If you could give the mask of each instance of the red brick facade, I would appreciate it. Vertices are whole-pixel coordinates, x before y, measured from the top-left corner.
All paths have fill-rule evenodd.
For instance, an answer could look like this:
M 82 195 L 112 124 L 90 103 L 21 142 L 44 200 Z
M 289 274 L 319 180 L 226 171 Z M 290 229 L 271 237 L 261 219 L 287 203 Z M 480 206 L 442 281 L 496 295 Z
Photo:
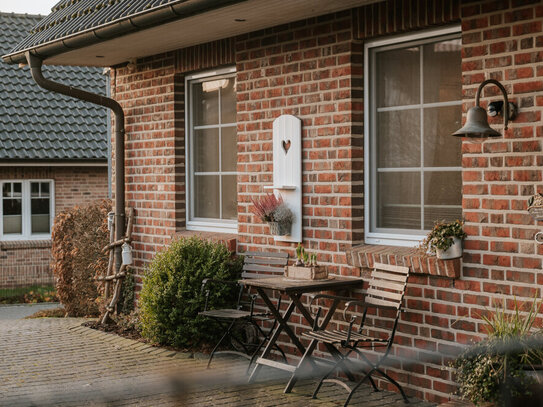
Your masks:
M 59 166 L 39 167 L 0 167 L 0 180 L 23 180 L 27 179 L 40 180 L 54 180 L 55 200 L 55 213 L 77 205 L 81 205 L 99 199 L 108 198 L 107 166 L 95 167 Z M 38 241 L 0 241 L 0 288 L 46 284 L 52 284 L 54 280 L 50 267 L 51 257 L 51 240 L 40 240 Z
M 333 273 L 360 275 L 360 268 L 378 258 L 382 262 L 410 262 L 414 256 L 395 248 L 372 246 L 370 260 L 349 263 L 345 251 L 363 242 L 364 221 L 363 172 L 363 39 L 451 24 L 462 24 L 462 57 L 464 112 L 473 105 L 476 88 L 485 78 L 499 79 L 521 111 L 503 138 L 477 144 L 462 142 L 463 210 L 468 235 L 463 263 L 445 264 L 432 262 L 417 266 L 416 274 L 410 277 L 406 313 L 402 316 L 395 351 L 401 365 L 390 373 L 406 386 L 410 394 L 433 401 L 444 401 L 455 388 L 450 372 L 443 368 L 462 344 L 481 335 L 481 315 L 494 299 L 527 299 L 538 292 L 543 279 L 540 272 L 543 249 L 532 240 L 539 226 L 526 212 L 528 196 L 542 191 L 543 86 L 543 5 L 541 1 L 514 0 L 496 1 L 390 1 L 281 26 L 137 61 L 136 70 L 121 68 L 114 71 L 114 97 L 122 103 L 127 116 L 127 203 L 137 209 L 134 229 L 136 268 L 140 276 L 155 252 L 165 246 L 176 232 L 183 232 L 185 219 L 184 114 L 184 73 L 235 64 L 237 79 L 238 166 L 238 251 L 268 248 L 293 251 L 293 244 L 275 243 L 267 228 L 249 212 L 250 198 L 272 182 L 271 132 L 272 120 L 282 114 L 293 114 L 303 121 L 303 238 L 305 247 L 317 253 L 319 261 L 328 265 Z M 496 88 L 488 86 L 482 96 L 483 105 L 500 97 Z M 440 269 L 452 274 L 445 278 L 436 275 Z M 501 117 L 492 122 L 501 132 Z M 459 271 L 459 278 L 449 278 Z

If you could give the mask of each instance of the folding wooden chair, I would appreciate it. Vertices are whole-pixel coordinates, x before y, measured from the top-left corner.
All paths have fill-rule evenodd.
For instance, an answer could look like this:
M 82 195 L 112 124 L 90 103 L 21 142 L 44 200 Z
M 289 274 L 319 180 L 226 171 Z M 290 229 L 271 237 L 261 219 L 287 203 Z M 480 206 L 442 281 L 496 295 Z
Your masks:
M 380 368 L 388 356 L 392 346 L 400 314 L 402 310 L 402 302 L 410 268 L 398 266 L 375 263 L 368 289 L 363 301 L 326 295 L 316 295 L 312 301 L 317 301 L 321 299 L 333 299 L 343 301 L 345 305 L 343 313 L 345 321 L 349 323 L 346 329 L 336 330 L 328 330 L 324 327 L 319 327 L 318 322 L 322 307 L 318 308 L 313 329 L 301 335 L 312 340 L 306 353 L 310 353 L 319 342 L 339 347 L 343 352 L 338 351 L 333 367 L 326 372 L 319 382 L 313 394 L 315 399 L 324 381 L 336 383 L 347 389 L 349 393 L 344 405 L 348 405 L 354 393 L 363 382 L 369 380 L 375 391 L 378 391 L 372 376 L 377 375 L 393 384 L 400 392 L 406 404 L 409 402 L 401 386 Z M 356 365 L 364 364 L 369 370 L 358 371 L 364 376 L 351 388 L 343 381 L 327 378 L 335 371 L 356 372 L 355 361 L 347 359 L 352 353 L 356 353 L 363 363 L 357 361 Z M 377 320 L 380 316 L 367 313 L 371 309 L 382 310 L 388 310 L 392 312 L 393 323 L 386 327 L 381 323 L 377 328 L 370 320 Z M 369 348 L 374 349 L 379 348 L 383 351 L 375 354 L 376 361 L 372 361 L 361 351 Z
M 212 279 L 205 279 L 202 284 L 202 289 L 205 293 L 206 300 L 204 310 L 198 314 L 209 317 L 218 322 L 224 331 L 223 335 L 211 352 L 207 366 L 209 369 L 212 359 L 216 354 L 225 353 L 234 354 L 245 357 L 250 360 L 247 370 L 248 371 L 262 347 L 268 340 L 276 325 L 276 321 L 269 312 L 255 312 L 254 307 L 258 295 L 248 293 L 244 286 L 237 282 Z M 242 279 L 249 279 L 271 277 L 275 275 L 283 275 L 284 269 L 288 262 L 289 253 L 251 252 L 245 252 L 244 257 Z M 231 284 L 239 287 L 237 303 L 234 308 L 216 309 L 208 309 L 208 299 L 211 292 L 211 284 Z M 251 326 L 261 335 L 262 340 L 257 344 L 247 342 L 237 333 L 235 328 Z M 219 347 L 228 340 L 233 344 L 238 344 L 245 353 L 232 350 L 218 351 Z M 257 323 L 262 320 L 274 320 L 273 325 L 267 333 Z M 278 350 L 286 362 L 286 356 L 280 346 L 274 345 L 274 348 Z M 278 301 L 278 308 L 280 307 L 281 297 Z M 255 348 L 251 353 L 251 348 Z

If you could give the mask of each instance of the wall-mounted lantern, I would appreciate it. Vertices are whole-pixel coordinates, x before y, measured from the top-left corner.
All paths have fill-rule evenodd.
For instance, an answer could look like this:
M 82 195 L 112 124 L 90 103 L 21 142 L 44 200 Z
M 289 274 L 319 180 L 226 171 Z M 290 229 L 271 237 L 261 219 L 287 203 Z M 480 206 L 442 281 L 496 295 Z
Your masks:
M 488 123 L 486 111 L 479 105 L 481 91 L 487 84 L 491 83 L 497 86 L 503 94 L 504 101 L 490 103 L 488 107 L 488 111 L 491 116 L 495 116 L 502 113 L 504 117 L 505 130 L 507 129 L 508 121 L 514 119 L 517 113 L 517 106 L 509 102 L 505 88 L 497 80 L 491 79 L 487 79 L 481 83 L 477 90 L 476 97 L 475 106 L 468 110 L 466 123 L 463 127 L 452 134 L 453 136 L 475 138 L 500 137 L 503 135 L 491 128 Z M 504 108 L 505 105 L 509 108 Z

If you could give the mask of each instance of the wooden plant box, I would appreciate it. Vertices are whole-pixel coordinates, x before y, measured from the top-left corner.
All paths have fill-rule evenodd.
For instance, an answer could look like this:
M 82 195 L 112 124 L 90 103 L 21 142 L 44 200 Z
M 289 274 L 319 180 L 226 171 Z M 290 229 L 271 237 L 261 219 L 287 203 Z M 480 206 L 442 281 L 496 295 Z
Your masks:
M 328 278 L 328 274 L 327 270 L 325 266 L 304 267 L 298 266 L 286 266 L 285 269 L 285 277 L 293 279 L 308 280 L 320 280 Z

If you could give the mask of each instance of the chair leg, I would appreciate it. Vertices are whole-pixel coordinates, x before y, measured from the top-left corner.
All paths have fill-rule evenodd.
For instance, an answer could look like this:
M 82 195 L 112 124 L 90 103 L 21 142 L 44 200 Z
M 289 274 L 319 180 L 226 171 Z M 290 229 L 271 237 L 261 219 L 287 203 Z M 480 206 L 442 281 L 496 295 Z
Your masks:
M 210 367 L 210 365 L 215 353 L 219 347 L 222 342 L 229 336 L 233 327 L 237 321 L 238 320 L 233 320 L 233 321 L 228 327 L 226 331 L 219 341 L 215 346 L 212 351 L 206 367 L 208 370 Z M 226 326 L 226 324 L 223 325 Z
M 375 383 L 375 382 L 371 376 L 370 374 L 369 379 L 369 380 L 374 390 L 374 392 L 378 392 L 380 391 L 377 387 Z
M 347 407 L 354 393 L 363 383 L 366 379 L 371 378 L 371 373 L 376 369 L 372 369 L 367 373 L 366 373 L 362 379 L 352 388 L 344 404 L 344 407 Z
M 317 398 L 317 395 L 325 379 L 326 380 L 327 379 L 329 375 L 335 371 L 337 364 L 336 364 L 321 378 L 314 391 L 312 395 L 312 398 L 315 399 Z
M 387 380 L 395 386 L 400 392 L 403 398 L 405 403 L 408 405 L 409 401 L 401 385 L 383 371 L 379 369 L 373 369 L 380 374 Z
M 255 360 L 263 346 L 267 341 L 268 339 L 267 337 L 263 337 L 265 338 L 261 341 L 260 342 L 255 350 L 252 354 L 246 372 L 247 376 L 248 375 L 250 371 L 250 369 Z
M 263 330 L 255 321 L 251 320 L 251 322 L 256 328 L 264 338 L 257 349 L 257 351 L 268 341 L 276 325 L 276 321 L 275 320 L 273 325 L 268 332 L 269 333 L 265 333 Z M 279 345 L 275 344 L 272 346 L 281 353 L 283 359 L 287 364 L 287 359 L 286 355 Z
M 317 344 L 317 341 L 313 340 L 306 349 L 295 370 L 292 374 L 283 392 L 286 394 L 291 392 L 294 386 L 298 380 L 298 374 L 301 369 L 303 369 L 305 363 L 308 357 L 311 355 Z
M 337 369 L 339 369 L 341 365 L 345 365 L 345 363 L 347 359 L 342 354 L 342 358 L 338 360 L 336 364 L 321 378 L 314 391 L 312 397 L 314 400 L 317 396 L 317 394 L 322 386 L 322 385 L 327 378 L 332 373 Z M 347 389 L 349 387 L 345 385 Z

